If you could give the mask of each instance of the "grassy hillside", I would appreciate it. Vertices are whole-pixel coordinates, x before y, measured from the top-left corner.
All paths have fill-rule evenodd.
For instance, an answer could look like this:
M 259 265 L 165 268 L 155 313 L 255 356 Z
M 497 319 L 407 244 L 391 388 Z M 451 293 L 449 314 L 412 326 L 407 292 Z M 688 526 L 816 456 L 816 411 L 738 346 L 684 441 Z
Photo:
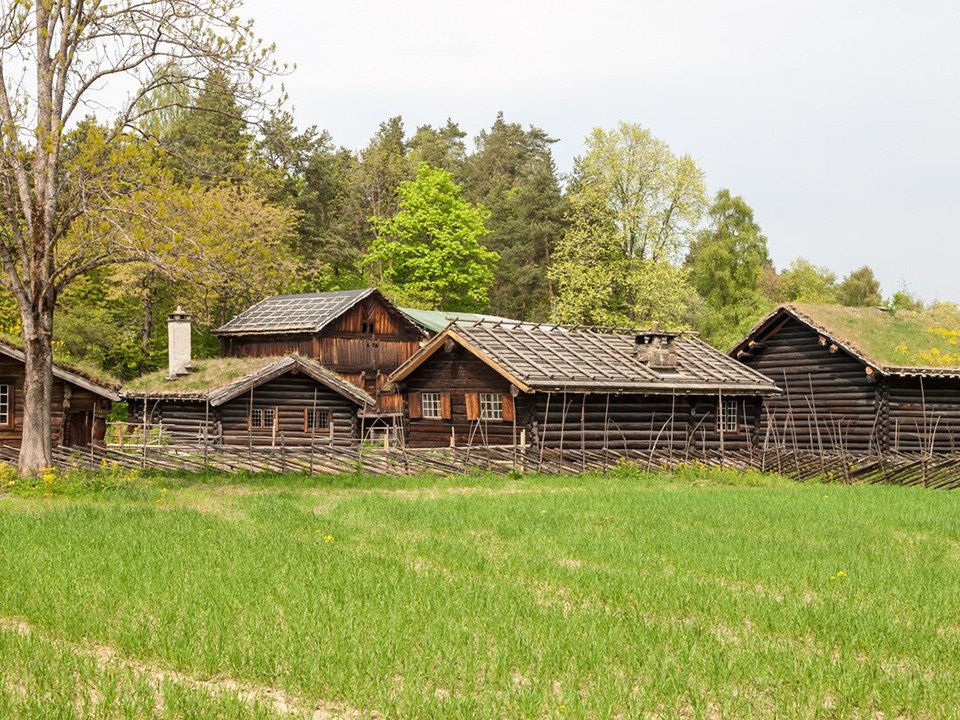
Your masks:
M 575 478 L 468 479 L 270 478 L 234 482 L 109 478 L 97 493 L 50 475 L 37 486 L 9 485 L 0 500 L 0 717 L 547 717 L 938 717 L 960 706 L 960 494 L 898 488 L 806 485 L 756 477 L 689 473 L 674 478 L 629 474 Z

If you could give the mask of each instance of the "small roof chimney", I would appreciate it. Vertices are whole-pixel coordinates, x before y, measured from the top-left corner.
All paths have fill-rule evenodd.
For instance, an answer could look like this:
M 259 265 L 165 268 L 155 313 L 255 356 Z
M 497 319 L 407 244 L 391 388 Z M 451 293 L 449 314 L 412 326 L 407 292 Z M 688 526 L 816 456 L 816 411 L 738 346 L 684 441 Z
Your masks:
M 168 331 L 168 378 L 172 379 L 186 374 L 190 371 L 192 357 L 191 336 L 192 316 L 179 307 L 167 317 Z
M 678 332 L 661 331 L 658 322 L 654 322 L 650 331 L 637 334 L 635 340 L 638 359 L 654 370 L 675 370 L 677 366 L 677 344 Z

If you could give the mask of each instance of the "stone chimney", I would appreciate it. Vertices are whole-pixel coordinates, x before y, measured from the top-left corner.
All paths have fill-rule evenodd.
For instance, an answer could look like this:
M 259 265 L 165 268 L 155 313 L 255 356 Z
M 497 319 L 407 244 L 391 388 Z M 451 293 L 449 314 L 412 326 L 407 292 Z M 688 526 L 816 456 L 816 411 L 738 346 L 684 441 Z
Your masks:
M 654 370 L 674 370 L 677 365 L 677 338 L 679 333 L 661 331 L 658 323 L 655 322 L 650 331 L 638 334 L 635 339 L 638 359 Z
M 192 316 L 185 312 L 179 305 L 176 310 L 167 317 L 168 330 L 168 377 L 172 379 L 186 374 L 190 371 L 192 350 L 191 345 L 191 336 Z

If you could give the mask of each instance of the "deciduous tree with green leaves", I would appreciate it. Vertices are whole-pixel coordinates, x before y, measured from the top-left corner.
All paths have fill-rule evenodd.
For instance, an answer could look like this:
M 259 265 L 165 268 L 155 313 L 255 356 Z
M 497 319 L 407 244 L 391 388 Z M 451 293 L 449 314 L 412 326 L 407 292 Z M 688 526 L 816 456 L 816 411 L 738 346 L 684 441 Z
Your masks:
M 678 327 L 687 321 L 693 294 L 685 269 L 678 266 L 706 208 L 704 174 L 689 155 L 675 155 L 664 142 L 639 125 L 622 123 L 614 130 L 595 129 L 586 140 L 586 153 L 576 161 L 573 182 L 568 196 L 570 226 L 559 243 L 550 272 L 557 287 L 556 317 L 562 322 L 604 322 L 617 325 L 633 325 L 655 321 Z
M 198 91 L 213 70 L 244 79 L 243 91 L 251 100 L 262 96 L 264 79 L 277 71 L 270 48 L 257 41 L 250 24 L 238 18 L 239 0 L 119 0 L 113 3 L 79 0 L 12 0 L 0 6 L 0 194 L 4 214 L 0 227 L 0 281 L 15 299 L 20 314 L 26 357 L 20 472 L 35 474 L 51 460 L 52 334 L 57 297 L 73 279 L 96 267 L 129 259 L 133 248 L 139 258 L 149 258 L 149 252 L 125 236 L 123 248 L 88 247 L 65 243 L 77 221 L 96 209 L 102 222 L 124 225 L 124 216 L 109 214 L 118 197 L 128 195 L 136 183 L 114 182 L 117 168 L 93 163 L 76 165 L 67 173 L 63 163 L 64 138 L 81 108 L 96 104 L 111 111 L 111 124 L 101 140 L 106 159 L 123 158 L 110 150 L 127 142 L 125 131 L 158 107 L 144 107 L 139 101 L 159 88 L 179 83 Z M 176 75 L 163 70 L 173 63 L 181 69 Z M 117 91 L 123 87 L 135 88 L 128 95 Z
M 882 301 L 881 286 L 872 269 L 865 265 L 853 271 L 846 276 L 837 288 L 837 295 L 840 303 L 847 306 L 856 306 L 863 307 L 880 305 Z
M 489 213 L 481 206 L 475 206 L 463 198 L 461 189 L 448 171 L 421 163 L 415 180 L 400 183 L 398 212 L 390 217 L 373 217 L 377 237 L 364 261 L 382 289 L 392 294 L 398 290 L 404 298 L 417 300 L 428 307 L 437 309 L 471 311 L 484 309 L 498 256 L 479 241 L 488 232 L 485 223 Z
M 749 327 L 769 309 L 771 304 L 760 291 L 760 282 L 765 268 L 771 265 L 767 247 L 767 241 L 754 217 L 752 209 L 741 196 L 731 196 L 729 190 L 723 189 L 718 192 L 709 210 L 710 225 L 700 232 L 692 244 L 686 261 L 693 284 L 704 302 L 697 313 L 695 324 L 705 339 L 720 348 L 728 347 L 745 334 Z

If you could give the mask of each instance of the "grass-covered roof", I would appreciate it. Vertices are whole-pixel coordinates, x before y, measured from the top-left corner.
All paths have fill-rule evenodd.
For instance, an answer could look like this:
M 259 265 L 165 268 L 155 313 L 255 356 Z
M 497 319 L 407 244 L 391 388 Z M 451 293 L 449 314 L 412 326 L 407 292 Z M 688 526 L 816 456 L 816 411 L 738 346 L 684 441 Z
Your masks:
M 193 360 L 190 373 L 170 380 L 167 369 L 159 370 L 129 381 L 124 386 L 124 393 L 172 395 L 176 396 L 195 395 L 200 396 L 251 375 L 281 360 L 281 357 L 259 357 L 255 358 L 231 358 L 197 359 Z
M 193 361 L 190 373 L 172 379 L 168 378 L 166 371 L 158 371 L 133 380 L 124 387 L 123 394 L 129 397 L 162 397 L 188 400 L 207 399 L 214 407 L 235 397 L 241 392 L 260 385 L 288 372 L 301 372 L 360 405 L 374 405 L 375 401 L 370 395 L 341 376 L 321 366 L 316 361 L 294 354 L 282 357 L 240 358 L 222 358 Z
M 886 368 L 960 368 L 960 308 L 950 303 L 937 303 L 928 309 L 920 311 L 907 310 L 887 311 L 876 308 L 860 308 L 832 305 L 795 304 L 784 307 L 814 325 L 835 340 L 853 350 L 876 366 Z

